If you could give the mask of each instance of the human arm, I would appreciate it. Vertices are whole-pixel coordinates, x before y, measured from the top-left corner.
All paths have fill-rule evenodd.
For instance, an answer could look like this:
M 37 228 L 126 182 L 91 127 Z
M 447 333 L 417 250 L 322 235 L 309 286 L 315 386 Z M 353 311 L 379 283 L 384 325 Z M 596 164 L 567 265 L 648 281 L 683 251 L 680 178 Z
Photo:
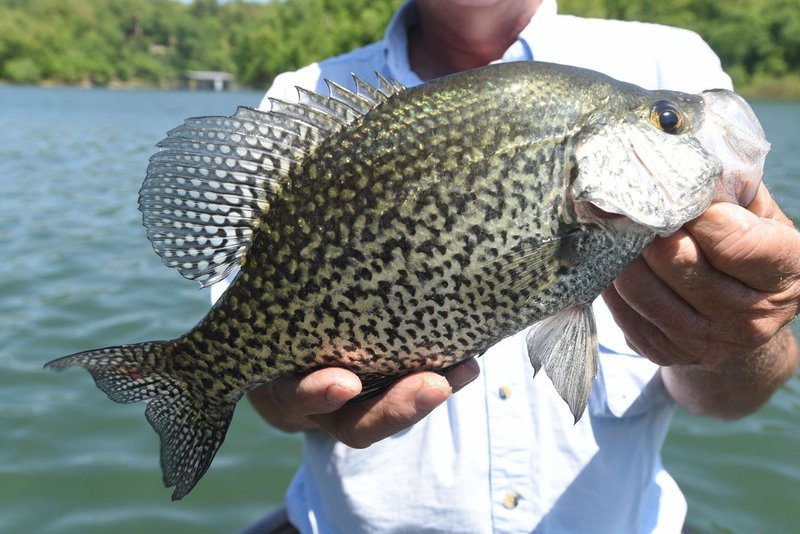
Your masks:
M 405 377 L 392 384 L 385 392 L 374 398 L 349 405 L 344 405 L 361 391 L 361 383 L 355 374 L 340 368 L 327 368 L 303 376 L 295 375 L 274 380 L 249 392 L 250 401 L 261 416 L 274 427 L 287 432 L 321 429 L 347 445 L 356 448 L 364 448 L 418 422 L 456 391 L 477 377 L 479 371 L 477 362 L 473 359 L 449 370 L 444 376 L 431 372 L 420 372 Z
M 796 371 L 798 363 L 797 342 L 788 325 L 800 308 L 800 235 L 762 185 L 753 203 L 746 209 L 727 203 L 717 203 L 674 235 L 656 240 L 639 259 L 626 269 L 604 293 L 606 302 L 633 349 L 663 366 L 662 375 L 668 391 L 675 400 L 690 412 L 725 419 L 739 418 L 755 411 Z

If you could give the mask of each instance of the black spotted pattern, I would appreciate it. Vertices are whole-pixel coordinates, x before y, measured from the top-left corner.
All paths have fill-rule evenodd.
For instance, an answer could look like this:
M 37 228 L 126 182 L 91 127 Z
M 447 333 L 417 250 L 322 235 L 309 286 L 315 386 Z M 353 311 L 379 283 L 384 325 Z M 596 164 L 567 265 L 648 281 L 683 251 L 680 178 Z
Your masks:
M 180 339 L 172 364 L 188 381 L 200 381 L 221 398 L 238 398 L 245 389 L 288 372 L 303 372 L 325 366 L 345 366 L 364 377 L 399 376 L 416 370 L 443 368 L 480 353 L 499 340 L 574 303 L 591 301 L 644 246 L 649 236 L 624 236 L 602 227 L 577 223 L 566 193 L 575 172 L 572 154 L 583 124 L 596 109 L 596 102 L 564 96 L 573 90 L 547 71 L 508 68 L 490 75 L 483 71 L 421 86 L 395 95 L 317 146 L 308 157 L 289 172 L 290 181 L 261 222 L 239 276 L 208 316 L 193 330 Z M 608 90 L 601 82 L 595 91 Z

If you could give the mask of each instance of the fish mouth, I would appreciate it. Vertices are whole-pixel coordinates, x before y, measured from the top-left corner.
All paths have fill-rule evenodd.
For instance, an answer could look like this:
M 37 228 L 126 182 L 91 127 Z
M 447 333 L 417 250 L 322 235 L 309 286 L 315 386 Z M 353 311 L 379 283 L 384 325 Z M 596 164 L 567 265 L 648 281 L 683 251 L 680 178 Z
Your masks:
M 582 140 L 576 151 L 577 174 L 570 191 L 579 221 L 583 221 L 615 226 L 620 231 L 618 218 L 608 214 L 624 216 L 630 223 L 660 235 L 667 235 L 676 231 L 686 222 L 700 214 L 711 202 L 716 184 L 715 179 L 721 171 L 721 165 L 692 137 L 667 135 L 648 124 L 641 126 L 607 124 Z
M 703 124 L 696 135 L 702 146 L 722 162 L 722 175 L 718 181 L 714 200 L 734 203 L 744 206 L 749 205 L 755 197 L 761 182 L 765 160 L 770 147 L 762 127 L 752 109 L 744 99 L 732 91 L 721 89 L 715 89 L 701 93 L 706 106 Z
M 649 184 L 646 191 L 637 191 L 639 202 L 635 202 L 636 196 L 626 197 L 615 194 L 608 194 L 604 191 L 581 191 L 573 201 L 573 206 L 579 221 L 586 223 L 592 223 L 619 229 L 621 224 L 635 224 L 661 236 L 669 235 L 675 232 L 686 222 L 700 215 L 712 201 L 712 190 L 709 186 L 720 174 L 719 165 L 704 169 L 699 180 L 695 181 L 694 188 L 682 191 L 683 195 L 671 188 L 669 177 L 654 171 L 661 162 L 659 157 L 643 150 L 640 143 L 632 142 L 627 151 L 632 168 L 637 168 L 639 183 Z M 657 206 L 647 206 L 646 202 L 641 202 L 642 198 L 656 199 Z
M 665 178 L 651 172 L 649 166 L 637 156 L 635 158 L 644 182 L 648 182 L 648 192 L 634 191 L 629 195 L 607 194 L 607 190 L 587 192 L 582 190 L 570 200 L 578 222 L 599 225 L 616 231 L 629 232 L 635 227 L 645 232 L 664 237 L 675 232 L 687 222 L 701 215 L 713 201 L 714 185 L 721 172 L 718 165 L 706 169 L 694 182 L 694 188 L 686 190 L 683 196 L 674 194 Z
M 603 224 L 613 220 L 622 219 L 626 218 L 625 214 L 605 210 L 593 203 L 588 201 L 579 201 L 574 203 L 574 209 L 578 219 L 580 222 L 589 223 L 594 223 Z

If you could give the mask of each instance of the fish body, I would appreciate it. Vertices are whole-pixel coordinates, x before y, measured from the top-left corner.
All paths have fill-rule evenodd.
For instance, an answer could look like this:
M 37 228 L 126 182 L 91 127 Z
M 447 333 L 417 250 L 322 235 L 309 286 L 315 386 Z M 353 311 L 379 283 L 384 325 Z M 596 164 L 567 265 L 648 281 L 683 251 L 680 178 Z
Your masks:
M 241 107 L 235 116 L 194 118 L 169 133 L 152 159 L 139 198 L 150 241 L 165 263 L 205 285 L 222 279 L 237 266 L 241 269 L 229 288 L 196 327 L 177 339 L 88 351 L 49 362 L 50 368 L 85 367 L 108 396 L 118 402 L 148 401 L 146 416 L 161 437 L 164 483 L 175 488 L 173 499 L 185 496 L 208 468 L 225 435 L 236 403 L 246 391 L 280 376 L 338 365 L 359 374 L 368 396 L 402 375 L 425 369 L 442 370 L 481 353 L 500 340 L 533 324 L 527 342 L 535 371 L 543 367 L 577 419 L 583 413 L 597 366 L 597 346 L 590 303 L 657 235 L 667 235 L 703 212 L 715 196 L 742 201 L 756 190 L 768 145 L 751 109 L 734 93 L 718 91 L 697 95 L 645 90 L 587 70 L 525 61 L 489 66 L 406 89 L 381 79 L 379 89 L 357 79 L 355 93 L 332 83 L 330 97 L 300 90 L 300 103 L 274 102 L 270 113 Z

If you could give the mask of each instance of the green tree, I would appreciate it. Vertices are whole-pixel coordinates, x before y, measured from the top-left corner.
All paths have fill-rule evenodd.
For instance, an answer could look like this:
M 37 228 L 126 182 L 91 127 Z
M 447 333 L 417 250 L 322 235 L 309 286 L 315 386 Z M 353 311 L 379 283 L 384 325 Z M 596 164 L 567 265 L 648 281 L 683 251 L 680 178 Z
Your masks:
M 195 0 L 191 2 L 167 0 L 0 0 L 0 79 L 20 83 L 50 82 L 103 84 L 133 82 L 169 86 L 178 85 L 186 70 L 223 70 L 235 73 L 240 82 L 263 88 L 281 72 L 379 40 L 390 17 L 401 0 L 274 0 L 260 3 L 253 0 Z M 800 11 L 796 0 L 663 0 L 655 3 L 636 0 L 559 0 L 560 11 L 584 16 L 648 21 L 684 27 L 697 31 L 716 50 L 737 85 L 794 76 L 800 80 Z

